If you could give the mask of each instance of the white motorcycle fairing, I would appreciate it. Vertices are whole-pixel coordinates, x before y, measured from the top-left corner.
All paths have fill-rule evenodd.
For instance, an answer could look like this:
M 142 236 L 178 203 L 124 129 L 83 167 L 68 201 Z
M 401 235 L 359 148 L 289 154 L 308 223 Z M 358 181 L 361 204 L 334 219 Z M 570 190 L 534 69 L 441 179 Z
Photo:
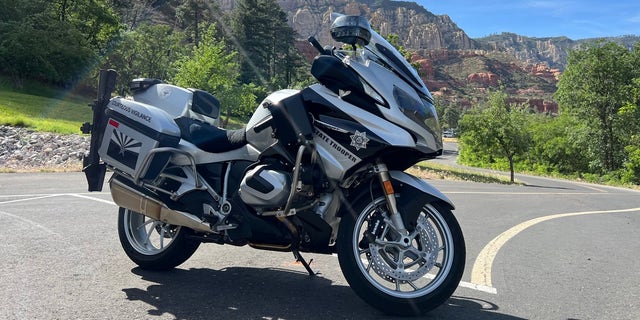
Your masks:
M 422 80 L 397 50 L 372 29 L 364 17 L 333 15 L 331 34 L 334 40 L 351 46 L 351 50 L 324 49 L 313 37 L 308 40 L 320 52 L 312 64 L 310 72 L 320 82 L 300 90 L 280 90 L 269 95 L 260 104 L 244 128 L 232 130 L 217 127 L 220 107 L 218 100 L 207 92 L 173 86 L 154 79 L 137 79 L 132 83 L 133 99 L 109 97 L 115 86 L 115 71 L 101 71 L 97 101 L 93 105 L 94 123 L 83 125 L 83 132 L 91 133 L 90 153 L 84 162 L 90 192 L 101 190 L 107 167 L 114 172 L 110 181 L 112 198 L 118 206 L 118 232 L 120 241 L 127 256 L 143 269 L 168 270 L 185 262 L 203 242 L 291 252 L 312 277 L 316 275 L 300 253 L 336 254 L 343 275 L 355 293 L 372 306 L 392 315 L 420 315 L 444 303 L 455 291 L 464 271 L 466 249 L 461 229 L 453 213 L 454 205 L 444 194 L 427 182 L 405 172 L 411 165 L 442 155 L 442 138 L 432 98 Z

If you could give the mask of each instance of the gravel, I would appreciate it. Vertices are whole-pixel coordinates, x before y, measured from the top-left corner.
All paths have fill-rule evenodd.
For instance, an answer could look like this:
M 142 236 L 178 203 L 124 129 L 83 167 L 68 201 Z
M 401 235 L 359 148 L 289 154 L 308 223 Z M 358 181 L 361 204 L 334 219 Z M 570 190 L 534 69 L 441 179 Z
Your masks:
M 19 127 L 4 126 L 0 126 L 0 172 L 26 172 L 49 171 L 80 171 L 82 168 L 82 158 L 85 153 L 88 153 L 90 142 L 90 136 L 77 134 L 65 135 L 43 132 L 37 132 L 31 129 Z

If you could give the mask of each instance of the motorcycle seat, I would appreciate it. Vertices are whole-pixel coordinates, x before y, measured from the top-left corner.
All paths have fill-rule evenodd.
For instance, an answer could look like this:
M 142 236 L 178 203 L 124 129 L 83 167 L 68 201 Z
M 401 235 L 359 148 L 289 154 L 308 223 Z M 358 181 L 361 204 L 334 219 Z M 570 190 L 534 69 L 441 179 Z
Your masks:
M 244 129 L 228 130 L 216 127 L 204 122 L 194 119 L 186 117 L 180 117 L 173 120 L 179 125 L 181 133 L 181 138 L 192 143 L 204 151 L 212 153 L 221 153 L 237 149 L 247 144 L 246 134 Z

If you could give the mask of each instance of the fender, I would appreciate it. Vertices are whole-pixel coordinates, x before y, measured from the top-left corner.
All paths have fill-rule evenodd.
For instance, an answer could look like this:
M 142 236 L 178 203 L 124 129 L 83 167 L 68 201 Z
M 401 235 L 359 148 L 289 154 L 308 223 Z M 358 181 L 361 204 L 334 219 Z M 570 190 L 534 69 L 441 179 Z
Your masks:
M 405 172 L 396 170 L 389 170 L 390 177 L 394 180 L 402 184 L 401 190 L 406 192 L 407 187 L 411 187 L 414 191 L 419 191 L 431 197 L 431 198 L 435 198 L 444 202 L 453 210 L 455 207 L 453 203 L 450 199 L 437 189 L 424 180 L 416 177 Z
M 397 201 L 399 211 L 406 225 L 416 222 L 417 216 L 425 203 L 441 202 L 447 206 L 452 210 L 455 209 L 454 204 L 441 192 L 424 180 L 401 171 L 394 170 L 390 170 L 389 173 L 396 192 L 401 194 Z M 423 201 L 415 201 L 417 200 L 425 200 Z

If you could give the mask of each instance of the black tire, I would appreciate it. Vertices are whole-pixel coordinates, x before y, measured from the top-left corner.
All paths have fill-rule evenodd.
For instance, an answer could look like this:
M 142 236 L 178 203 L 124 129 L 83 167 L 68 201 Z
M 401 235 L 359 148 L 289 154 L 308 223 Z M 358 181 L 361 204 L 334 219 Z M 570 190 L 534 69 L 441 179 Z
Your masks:
M 447 300 L 457 288 L 464 271 L 466 250 L 461 229 L 451 210 L 443 203 L 425 203 L 416 224 L 420 226 L 413 234 L 413 239 L 405 242 L 411 244 L 402 248 L 389 244 L 371 243 L 364 239 L 364 231 L 368 230 L 378 240 L 394 241 L 393 231 L 384 232 L 384 217 L 386 210 L 386 199 L 381 196 L 373 200 L 368 193 L 355 202 L 349 213 L 344 213 L 340 224 L 337 242 L 337 250 L 340 266 L 347 281 L 356 294 L 367 303 L 389 315 L 410 316 L 421 315 L 439 306 Z M 398 272 L 394 267 L 402 266 L 402 271 Z M 372 219 L 367 222 L 367 215 Z
M 187 238 L 193 231 L 185 227 L 170 225 L 157 220 L 154 220 L 139 213 L 120 207 L 118 219 L 118 231 L 121 244 L 128 257 L 142 269 L 153 270 L 169 270 L 183 263 L 190 258 L 200 245 L 199 241 Z

